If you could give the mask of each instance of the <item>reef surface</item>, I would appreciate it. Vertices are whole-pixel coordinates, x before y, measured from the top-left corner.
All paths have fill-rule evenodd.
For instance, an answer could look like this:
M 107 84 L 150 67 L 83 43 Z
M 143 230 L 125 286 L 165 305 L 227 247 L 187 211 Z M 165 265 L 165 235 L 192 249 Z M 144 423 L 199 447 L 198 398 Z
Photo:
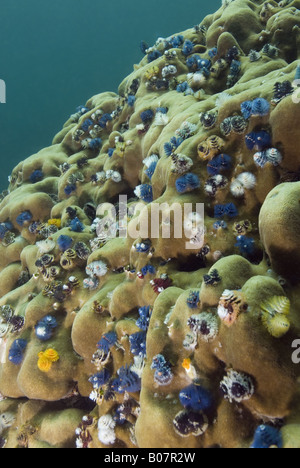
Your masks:
M 300 274 L 299 233 L 300 211 L 299 104 L 300 0 L 275 2 L 225 0 L 220 9 L 192 28 L 167 38 L 159 38 L 152 47 L 142 42 L 143 59 L 119 86 L 118 94 L 107 92 L 92 97 L 75 111 L 49 146 L 19 163 L 10 176 L 8 190 L 2 193 L 0 207 L 0 443 L 1 447 L 56 448 L 213 448 L 300 448 L 299 342 L 300 320 Z M 157 204 L 161 207 L 154 230 L 143 230 L 151 224 Z M 185 228 L 182 236 L 172 235 L 177 221 Z M 188 214 L 182 208 L 192 206 Z

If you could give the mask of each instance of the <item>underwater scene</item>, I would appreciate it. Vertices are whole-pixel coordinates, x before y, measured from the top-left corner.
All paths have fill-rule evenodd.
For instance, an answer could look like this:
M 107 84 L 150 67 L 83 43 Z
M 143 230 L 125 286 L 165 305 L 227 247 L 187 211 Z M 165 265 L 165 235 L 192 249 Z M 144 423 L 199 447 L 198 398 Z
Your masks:
M 1 21 L 0 130 L 1 185 L 0 204 L 0 448 L 97 448 L 116 451 L 107 462 L 122 461 L 119 450 L 162 449 L 192 454 L 202 448 L 300 448 L 300 16 L 300 0 L 215 0 L 208 5 L 202 0 L 154 2 L 141 6 L 138 1 L 82 2 L 71 0 L 47 2 L 11 0 L 4 8 Z

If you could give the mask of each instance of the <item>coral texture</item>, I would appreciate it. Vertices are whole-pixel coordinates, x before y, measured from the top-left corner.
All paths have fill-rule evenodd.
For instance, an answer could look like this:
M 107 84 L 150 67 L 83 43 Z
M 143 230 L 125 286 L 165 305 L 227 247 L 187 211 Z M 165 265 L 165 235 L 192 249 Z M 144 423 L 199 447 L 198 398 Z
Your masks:
M 300 185 L 299 131 L 300 107 L 298 93 L 300 42 L 300 1 L 225 0 L 219 10 L 189 30 L 159 40 L 151 47 L 142 42 L 143 59 L 119 86 L 118 94 L 107 92 L 92 97 L 84 106 L 80 106 L 54 138 L 53 144 L 19 163 L 10 176 L 8 190 L 2 193 L 0 208 L 0 445 L 4 447 L 179 448 L 266 448 L 273 447 L 300 448 L 300 403 L 299 388 L 300 366 L 292 357 L 300 329 L 300 260 L 299 255 Z M 162 208 L 153 231 L 145 231 L 141 226 L 149 226 L 158 204 Z M 167 208 L 173 204 L 180 208 L 189 203 L 193 209 L 186 215 Z M 172 233 L 178 220 L 184 225 L 186 235 L 176 236 Z M 200 229 L 202 218 L 195 204 L 204 204 L 204 229 Z M 127 196 L 126 214 L 124 205 L 120 196 Z M 171 236 L 161 235 L 170 228 Z

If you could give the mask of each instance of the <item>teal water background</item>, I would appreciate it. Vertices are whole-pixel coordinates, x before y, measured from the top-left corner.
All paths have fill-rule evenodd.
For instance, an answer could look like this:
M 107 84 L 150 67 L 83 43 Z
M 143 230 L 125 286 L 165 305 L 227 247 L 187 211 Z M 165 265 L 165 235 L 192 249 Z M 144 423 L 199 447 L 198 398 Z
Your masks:
M 151 47 L 158 37 L 166 37 L 183 31 L 201 22 L 205 16 L 215 12 L 221 5 L 221 0 L 212 0 L 208 2 L 200 0 L 57 0 L 0 0 L 0 79 L 4 80 L 6 85 L 6 103 L 0 105 L 0 192 L 8 187 L 8 177 L 17 163 L 46 146 L 50 145 L 55 134 L 60 130 L 70 114 L 74 113 L 77 106 L 83 104 L 93 95 L 106 91 L 116 92 L 121 81 L 132 72 L 134 63 L 138 63 L 143 56 L 140 50 L 140 42 L 144 39 Z

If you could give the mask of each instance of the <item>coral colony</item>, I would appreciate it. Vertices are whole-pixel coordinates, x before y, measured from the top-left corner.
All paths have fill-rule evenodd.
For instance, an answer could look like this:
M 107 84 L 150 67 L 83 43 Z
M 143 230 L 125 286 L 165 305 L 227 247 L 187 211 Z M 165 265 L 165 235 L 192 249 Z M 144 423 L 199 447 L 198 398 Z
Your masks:
M 188 30 L 156 41 L 152 47 L 141 41 L 142 60 L 119 86 L 118 94 L 106 92 L 92 97 L 72 114 L 50 146 L 19 163 L 9 178 L 9 187 L 1 194 L 0 215 L 0 446 L 39 448 L 218 448 L 300 448 L 299 367 L 292 358 L 299 335 L 300 274 L 299 229 L 300 166 L 299 155 L 300 1 L 264 2 L 260 0 L 224 0 L 219 10 Z M 156 224 L 151 224 L 156 206 Z

